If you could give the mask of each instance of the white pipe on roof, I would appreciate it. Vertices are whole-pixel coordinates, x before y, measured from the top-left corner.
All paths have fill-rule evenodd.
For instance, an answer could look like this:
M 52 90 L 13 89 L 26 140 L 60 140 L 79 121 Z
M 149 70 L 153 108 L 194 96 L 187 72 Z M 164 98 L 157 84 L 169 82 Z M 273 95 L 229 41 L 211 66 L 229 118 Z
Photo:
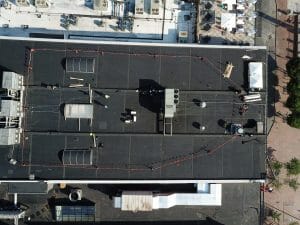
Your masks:
M 152 193 L 139 191 L 133 192 L 123 192 L 121 197 L 113 197 L 113 204 L 115 208 L 120 208 L 125 211 L 151 211 L 157 209 L 165 209 L 177 206 L 222 206 L 222 184 L 211 184 L 204 182 L 198 183 L 197 193 L 175 193 L 167 195 L 162 194 L 155 195 Z
M 221 206 L 222 196 L 222 184 L 211 184 L 205 183 L 209 186 L 209 190 L 205 193 L 202 192 L 198 193 L 176 193 L 169 195 L 165 196 L 161 195 L 153 197 L 153 209 L 170 208 L 179 205 L 184 206 Z

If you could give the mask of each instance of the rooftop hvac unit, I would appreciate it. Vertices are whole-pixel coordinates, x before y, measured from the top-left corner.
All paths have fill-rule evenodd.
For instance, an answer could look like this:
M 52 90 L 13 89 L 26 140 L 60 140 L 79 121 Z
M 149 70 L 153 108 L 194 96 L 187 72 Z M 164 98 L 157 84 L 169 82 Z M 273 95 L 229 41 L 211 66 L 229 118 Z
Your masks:
M 259 134 L 263 134 L 264 132 L 264 126 L 263 122 L 257 122 L 256 127 L 258 135 Z
M 0 145 L 10 145 L 19 144 L 20 142 L 20 129 L 14 128 L 0 128 Z
M 7 117 L 19 117 L 20 115 L 20 103 L 19 101 L 9 100 L 1 100 L 1 103 L 0 116 Z
M 249 89 L 252 90 L 259 90 L 263 89 L 263 63 L 261 62 L 250 62 L 248 67 L 249 67 L 248 73 L 249 81 Z
M 142 15 L 144 12 L 144 0 L 135 0 L 135 14 L 137 14 Z
M 94 2 L 93 6 L 94 10 L 107 11 L 108 7 L 108 1 L 106 0 L 94 0 Z
M 179 31 L 178 36 L 178 42 L 181 43 L 187 43 L 188 39 L 188 32 L 186 31 Z
M 6 71 L 3 72 L 2 81 L 2 88 L 14 90 L 21 90 L 23 79 L 22 75 L 17 74 L 17 73 Z
M 180 104 L 179 103 L 179 89 L 165 89 L 165 109 L 164 114 L 165 118 L 173 118 L 176 111 L 176 105 Z
M 150 13 L 153 15 L 159 15 L 159 6 L 160 0 L 151 0 Z
M 94 222 L 95 220 L 95 206 L 93 205 L 58 205 L 56 206 L 55 207 L 55 217 L 56 221 L 67 222 Z
M 35 0 L 34 3 L 35 6 L 39 8 L 44 8 L 48 7 L 48 5 L 47 0 Z
M 25 6 L 25 7 L 30 5 L 30 1 L 28 0 L 16 0 L 16 4 L 19 6 Z

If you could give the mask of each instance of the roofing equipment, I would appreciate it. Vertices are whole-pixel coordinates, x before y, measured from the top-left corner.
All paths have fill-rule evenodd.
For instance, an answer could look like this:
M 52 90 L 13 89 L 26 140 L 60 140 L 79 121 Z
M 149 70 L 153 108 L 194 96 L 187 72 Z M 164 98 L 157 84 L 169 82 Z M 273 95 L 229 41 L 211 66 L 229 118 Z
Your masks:
M 234 28 L 236 28 L 236 14 L 234 13 L 222 13 L 221 16 L 221 27 L 224 28 L 228 29 L 230 31 Z
M 263 100 L 261 98 L 261 94 L 257 93 L 259 94 L 251 94 L 243 96 L 243 101 L 246 102 L 252 102 L 259 101 Z
M 224 78 L 230 78 L 232 71 L 233 67 L 234 67 L 232 63 L 231 62 L 227 64 L 225 70 L 223 74 Z
M 165 118 L 173 118 L 176 111 L 176 106 L 179 102 L 179 90 L 177 89 L 165 89 L 165 107 L 164 114 Z
M 91 150 L 64 150 L 63 153 L 62 157 L 62 161 L 64 165 L 92 165 L 93 161 L 93 151 Z
M 140 211 L 151 211 L 155 209 L 171 208 L 178 205 L 195 206 L 220 206 L 222 197 L 222 184 L 210 184 L 203 182 L 198 184 L 197 185 L 197 193 L 175 193 L 166 195 L 162 194 L 155 195 L 151 192 L 147 191 L 126 191 L 122 192 L 122 197 L 113 197 L 113 203 L 115 208 L 119 208 L 123 211 L 131 211 L 135 212 Z
M 0 145 L 12 145 L 20 143 L 20 129 L 16 128 L 0 128 Z
M 93 116 L 94 108 L 92 104 L 65 104 L 64 109 L 64 115 L 65 119 L 73 118 L 80 119 L 93 119 Z
M 16 90 L 21 90 L 22 82 L 23 77 L 20 75 L 16 73 L 7 71 L 4 71 L 2 77 L 2 88 Z
M 150 13 L 153 15 L 159 15 L 159 6 L 160 0 L 151 0 Z
M 106 11 L 107 11 L 108 7 L 108 1 L 106 0 L 94 0 L 93 7 L 95 10 Z
M 140 14 L 141 16 L 144 12 L 144 0 L 135 0 L 135 14 Z
M 88 221 L 92 222 L 95 221 L 95 206 L 85 205 L 64 205 L 62 206 L 59 205 L 55 206 L 55 215 L 56 221 L 82 221 Z
M 95 69 L 95 58 L 91 58 L 75 57 L 69 57 L 71 58 L 66 58 L 66 72 L 70 72 L 85 73 L 94 73 Z
M 3 100 L 2 98 L 1 103 L 0 116 L 9 117 L 19 117 L 20 115 L 20 102 L 12 100 Z
M 248 75 L 249 77 L 249 89 L 263 89 L 263 63 L 261 62 L 250 62 L 249 65 Z

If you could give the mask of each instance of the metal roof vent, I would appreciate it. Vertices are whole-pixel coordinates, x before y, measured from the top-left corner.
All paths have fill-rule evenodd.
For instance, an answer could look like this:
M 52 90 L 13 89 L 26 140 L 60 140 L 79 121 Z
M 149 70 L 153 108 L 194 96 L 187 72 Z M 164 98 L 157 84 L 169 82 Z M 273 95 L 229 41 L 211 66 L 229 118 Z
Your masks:
M 82 199 L 82 190 L 80 189 L 74 189 L 70 192 L 69 197 L 70 201 L 74 202 L 78 201 Z
M 201 102 L 200 107 L 202 108 L 206 108 L 207 107 L 207 103 L 205 102 Z

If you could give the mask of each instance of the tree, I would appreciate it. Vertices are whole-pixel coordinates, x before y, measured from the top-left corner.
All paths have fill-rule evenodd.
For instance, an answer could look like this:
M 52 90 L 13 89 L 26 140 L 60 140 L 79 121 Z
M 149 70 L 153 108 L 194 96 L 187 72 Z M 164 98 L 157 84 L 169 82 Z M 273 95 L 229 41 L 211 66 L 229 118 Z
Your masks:
M 296 128 L 300 128 L 300 113 L 298 112 L 294 112 L 288 116 L 287 121 L 289 125 Z
M 279 181 L 281 180 L 277 179 L 279 178 L 275 179 L 271 182 L 272 186 L 273 187 L 278 190 L 282 187 L 283 183 Z
M 277 161 L 275 161 L 271 163 L 271 166 L 273 170 L 275 176 L 278 176 L 280 173 L 282 166 L 283 166 L 281 162 Z
M 288 175 L 298 175 L 300 172 L 300 161 L 296 158 L 292 158 L 290 161 L 285 164 L 285 166 L 287 170 Z M 300 120 L 299 121 L 300 123 Z
M 275 222 L 279 223 L 280 221 L 280 219 L 281 213 L 277 212 L 278 211 L 273 210 L 271 214 L 271 216 L 274 222 Z
M 298 58 L 294 58 L 290 60 L 289 61 L 286 65 L 286 69 L 289 76 L 292 78 L 300 77 L 300 58 L 296 57 Z
M 295 191 L 298 189 L 300 184 L 298 182 L 296 178 L 292 178 L 294 179 L 290 179 L 288 182 L 289 187 L 290 187 Z
M 291 79 L 287 87 L 289 94 L 289 98 L 287 99 L 286 106 L 290 108 L 292 112 L 287 121 L 289 125 L 296 128 L 300 128 L 300 58 L 298 57 L 299 58 L 294 58 L 289 61 L 286 65 L 287 72 Z

